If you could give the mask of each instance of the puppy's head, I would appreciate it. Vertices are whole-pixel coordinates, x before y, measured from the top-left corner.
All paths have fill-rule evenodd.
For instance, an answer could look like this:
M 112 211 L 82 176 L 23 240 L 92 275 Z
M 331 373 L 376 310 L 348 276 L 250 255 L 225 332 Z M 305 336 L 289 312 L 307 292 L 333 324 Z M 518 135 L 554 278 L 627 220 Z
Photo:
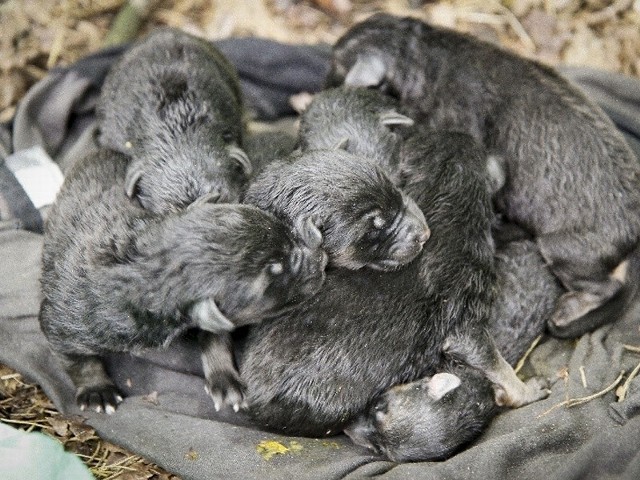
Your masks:
M 191 276 L 196 286 L 195 297 L 209 291 L 190 313 L 199 327 L 210 331 L 228 330 L 238 326 L 255 323 L 283 312 L 316 294 L 324 282 L 327 254 L 321 249 L 322 235 L 310 219 L 301 219 L 292 231 L 272 215 L 248 205 L 197 205 L 184 215 L 189 215 L 197 211 L 192 227 L 188 229 L 190 239 L 198 238 L 199 251 L 190 255 L 198 258 Z
M 399 113 L 399 106 L 394 99 L 375 90 L 342 87 L 323 91 L 315 95 L 311 103 L 301 116 L 300 127 L 300 146 L 302 150 L 326 149 L 341 148 L 353 154 L 368 158 L 384 166 L 394 166 L 402 138 L 401 134 L 414 124 L 413 120 Z
M 206 196 L 210 201 L 225 202 L 237 202 L 245 188 L 252 170 L 251 164 L 245 153 L 234 145 L 216 145 L 212 142 L 206 145 L 199 143 L 189 145 L 182 141 L 169 145 L 149 148 L 132 160 L 127 172 L 125 183 L 125 193 L 129 198 L 137 199 L 143 208 L 152 212 L 162 214 L 183 209 L 198 199 Z
M 477 437 L 497 411 L 490 386 L 479 374 L 470 371 L 462 376 L 450 373 L 442 373 L 407 384 L 393 387 L 378 398 L 363 415 L 345 429 L 345 433 L 356 443 L 397 462 L 433 460 L 446 459 Z
M 379 167 L 365 159 L 336 151 L 331 153 L 323 166 L 335 175 L 334 192 L 325 198 L 326 214 L 322 216 L 320 222 L 324 237 L 324 244 L 333 265 L 349 269 L 370 268 L 377 270 L 394 270 L 410 262 L 418 256 L 429 237 L 430 233 L 425 217 L 414 201 L 394 185 L 388 177 Z
M 332 63 L 327 82 L 328 86 L 346 85 L 356 87 L 376 88 L 385 93 L 397 98 L 406 98 L 408 93 L 421 91 L 424 79 L 414 73 L 416 64 L 422 68 L 425 61 L 419 43 L 414 41 L 432 28 L 422 22 L 409 17 L 401 18 L 386 14 L 377 14 L 356 25 L 337 41 L 333 49 Z
M 213 200 L 221 202 L 237 202 L 244 191 L 253 170 L 251 162 L 242 149 L 238 147 L 242 141 L 242 130 L 239 105 L 233 96 L 229 95 L 215 107 L 199 100 L 201 96 L 193 88 L 183 72 L 177 72 L 170 69 L 163 72 L 150 87 L 153 109 L 145 118 L 145 123 L 139 127 L 140 132 L 130 146 L 132 161 L 127 173 L 125 190 L 128 197 L 136 197 L 145 209 L 158 213 L 181 210 L 197 199 L 207 195 Z

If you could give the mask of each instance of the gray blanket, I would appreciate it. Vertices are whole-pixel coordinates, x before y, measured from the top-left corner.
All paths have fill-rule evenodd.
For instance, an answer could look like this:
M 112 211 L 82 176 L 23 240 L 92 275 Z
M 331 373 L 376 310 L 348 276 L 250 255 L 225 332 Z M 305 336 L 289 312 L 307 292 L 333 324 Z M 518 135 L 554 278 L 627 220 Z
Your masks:
M 640 356 L 622 345 L 640 346 L 640 306 L 638 302 L 623 318 L 575 341 L 544 340 L 529 358 L 528 371 L 552 379 L 552 392 L 549 399 L 500 415 L 472 446 L 447 461 L 398 464 L 385 461 L 356 446 L 343 436 L 321 439 L 288 437 L 258 430 L 243 415 L 230 412 L 217 413 L 205 392 L 198 352 L 188 334 L 166 349 L 143 356 L 113 355 L 108 361 L 109 371 L 127 397 L 115 414 L 108 416 L 84 412 L 87 422 L 104 438 L 145 457 L 185 479 L 261 479 L 402 478 L 431 479 L 505 478 L 534 479 L 544 478 L 573 479 L 640 478 L 640 390 L 640 379 L 631 380 L 625 401 L 617 402 L 615 389 L 576 407 L 560 405 L 564 400 L 589 396 L 610 386 L 624 370 L 627 377 L 640 361 Z M 38 324 L 40 254 L 43 240 L 32 217 L 42 211 L 28 205 L 22 212 L 15 209 L 10 213 L 32 219 L 20 229 L 0 229 L 0 360 L 40 385 L 63 413 L 82 414 L 75 405 L 71 382 L 53 360 Z M 1 149 L 2 157 L 39 145 L 65 170 L 69 161 L 87 146 L 85 131 L 91 125 L 95 95 L 109 65 L 122 51 L 117 49 L 88 58 L 67 69 L 55 71 L 33 88 L 20 106 L 10 130 L 12 143 Z M 220 46 L 240 70 L 249 106 L 258 118 L 271 119 L 291 113 L 286 99 L 290 93 L 319 90 L 328 65 L 327 48 L 294 47 L 255 40 L 227 41 Z M 640 82 L 620 76 L 588 70 L 568 70 L 564 72 L 579 83 L 608 112 L 640 155 Z M 16 195 L 16 183 L 5 173 L 12 197 Z M 0 197 L 8 198 L 4 183 L 0 183 Z

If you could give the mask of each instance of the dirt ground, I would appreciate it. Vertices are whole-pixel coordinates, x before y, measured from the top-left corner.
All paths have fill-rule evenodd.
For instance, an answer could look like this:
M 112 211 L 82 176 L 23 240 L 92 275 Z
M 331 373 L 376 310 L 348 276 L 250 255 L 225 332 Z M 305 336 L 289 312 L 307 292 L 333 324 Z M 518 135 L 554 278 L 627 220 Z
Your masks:
M 465 31 L 551 65 L 564 64 L 590 66 L 640 77 L 640 0 L 457 0 L 441 1 L 395 0 L 136 0 L 138 4 L 146 2 L 148 9 L 136 30 L 137 37 L 160 25 L 177 27 L 209 39 L 253 35 L 291 43 L 333 42 L 354 23 L 377 11 L 414 16 L 431 22 Z M 53 67 L 67 65 L 113 41 L 109 35 L 117 15 L 125 5 L 125 0 L 0 0 L 0 121 L 10 121 L 20 98 Z M 177 478 L 144 460 L 98 438 L 93 430 L 77 419 L 61 416 L 37 386 L 25 382 L 20 375 L 0 365 L 0 420 L 19 428 L 43 431 L 59 439 L 68 449 L 77 453 L 99 479 L 149 479 L 160 480 Z
M 175 26 L 209 39 L 254 35 L 292 43 L 333 42 L 354 23 L 377 11 L 418 17 L 431 22 L 468 32 L 549 64 L 587 65 L 640 77 L 640 0 L 453 0 L 445 1 L 397 0 L 135 0 L 135 4 L 147 4 L 149 14 L 141 21 L 138 36 L 159 25 Z M 0 121 L 10 120 L 16 104 L 30 86 L 44 76 L 50 68 L 71 63 L 81 57 L 102 47 L 116 15 L 126 2 L 121 0 L 0 0 Z

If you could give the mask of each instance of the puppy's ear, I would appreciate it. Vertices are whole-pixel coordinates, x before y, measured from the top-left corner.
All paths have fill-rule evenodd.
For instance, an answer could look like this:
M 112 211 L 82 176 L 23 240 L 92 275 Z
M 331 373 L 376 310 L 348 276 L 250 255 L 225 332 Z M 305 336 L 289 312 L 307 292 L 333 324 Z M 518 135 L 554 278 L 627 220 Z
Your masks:
M 380 122 L 385 126 L 389 127 L 396 126 L 405 126 L 409 127 L 414 125 L 414 120 L 394 110 L 390 110 L 382 113 L 379 117 Z
M 435 374 L 428 382 L 428 395 L 432 400 L 437 401 L 449 392 L 455 390 L 461 383 L 460 378 L 453 374 L 444 372 Z
M 234 160 L 239 163 L 243 170 L 244 174 L 248 177 L 250 177 L 253 171 L 253 166 L 249 158 L 245 152 L 240 148 L 236 146 L 232 145 L 228 147 L 229 156 Z
M 216 333 L 233 330 L 235 326 L 219 309 L 213 298 L 208 298 L 195 303 L 189 310 L 189 315 L 193 322 L 201 329 L 209 332 Z
M 138 184 L 143 174 L 143 170 L 139 168 L 134 166 L 128 169 L 125 179 L 125 192 L 128 198 L 132 198 L 135 196 Z
M 349 86 L 362 87 L 376 87 L 381 84 L 385 77 L 387 68 L 381 56 L 371 52 L 366 52 L 358 55 L 356 62 L 346 75 L 344 83 Z
M 301 239 L 306 245 L 308 247 L 312 249 L 319 248 L 323 239 L 322 234 L 317 225 L 319 222 L 311 217 L 301 217 L 296 220 L 295 225 L 297 232 Z

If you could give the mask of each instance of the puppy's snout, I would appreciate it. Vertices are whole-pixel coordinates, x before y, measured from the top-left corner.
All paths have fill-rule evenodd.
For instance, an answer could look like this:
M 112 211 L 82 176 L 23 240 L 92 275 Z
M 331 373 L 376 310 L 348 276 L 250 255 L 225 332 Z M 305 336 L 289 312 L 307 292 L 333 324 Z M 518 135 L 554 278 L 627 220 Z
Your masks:
M 412 222 L 408 222 L 404 229 L 403 233 L 408 242 L 418 244 L 422 247 L 430 237 L 431 232 L 428 226 L 419 219 L 414 219 L 416 220 Z
M 371 438 L 375 431 L 374 427 L 366 417 L 362 416 L 344 429 L 344 433 L 357 445 L 359 445 L 371 450 L 377 454 L 380 454 L 380 450 L 374 443 Z

